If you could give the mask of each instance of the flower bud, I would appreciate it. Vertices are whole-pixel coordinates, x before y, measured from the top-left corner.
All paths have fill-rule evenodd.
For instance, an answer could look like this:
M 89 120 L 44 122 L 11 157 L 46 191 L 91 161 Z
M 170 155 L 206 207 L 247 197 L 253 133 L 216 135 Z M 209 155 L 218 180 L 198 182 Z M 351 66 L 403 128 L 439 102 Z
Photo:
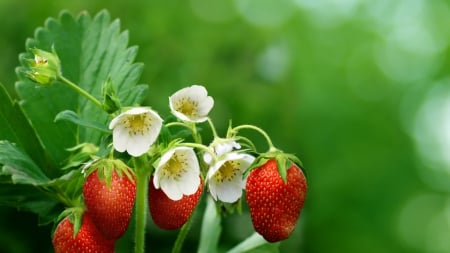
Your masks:
M 45 86 L 51 85 L 57 78 L 60 73 L 60 61 L 55 51 L 49 52 L 43 50 L 37 49 L 33 49 L 31 50 L 34 55 L 34 59 L 31 59 L 28 61 L 30 69 L 27 73 L 28 77 L 35 82 L 36 82 Z

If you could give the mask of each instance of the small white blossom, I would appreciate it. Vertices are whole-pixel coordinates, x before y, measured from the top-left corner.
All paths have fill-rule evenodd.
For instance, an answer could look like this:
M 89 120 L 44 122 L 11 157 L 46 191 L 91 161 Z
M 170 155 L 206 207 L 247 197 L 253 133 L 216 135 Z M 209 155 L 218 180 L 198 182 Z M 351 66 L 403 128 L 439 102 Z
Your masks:
M 203 122 L 207 120 L 207 117 L 214 104 L 214 101 L 212 97 L 207 95 L 207 89 L 203 86 L 197 85 L 193 85 L 179 90 L 169 97 L 169 105 L 172 113 L 179 119 L 183 121 L 194 122 Z
M 228 139 L 220 138 L 216 137 L 213 142 L 209 145 L 209 147 L 214 154 L 215 154 L 217 158 L 236 149 L 240 149 L 241 148 L 240 144 L 233 139 Z M 204 161 L 208 164 L 212 163 L 213 159 L 211 154 L 206 152 L 203 156 Z
M 193 149 L 189 147 L 176 147 L 166 152 L 161 158 L 156 168 L 153 179 L 153 183 L 156 189 L 161 188 L 164 193 L 171 199 L 175 201 L 181 199 L 185 195 L 192 195 L 197 191 L 200 184 L 200 169 L 197 157 Z
M 109 129 L 113 129 L 113 145 L 116 150 L 120 152 L 126 151 L 133 156 L 139 156 L 145 153 L 156 140 L 160 132 L 162 125 L 162 118 L 154 111 L 148 108 L 142 107 L 135 107 L 119 115 L 112 120 L 109 125 Z
M 242 191 L 245 187 L 246 182 L 246 178 L 243 178 L 243 174 L 248 167 L 252 164 L 255 158 L 251 155 L 234 152 L 226 154 L 220 159 L 209 169 L 207 177 L 209 189 L 212 196 L 215 200 L 219 200 L 228 203 L 232 203 L 238 200 L 242 195 Z

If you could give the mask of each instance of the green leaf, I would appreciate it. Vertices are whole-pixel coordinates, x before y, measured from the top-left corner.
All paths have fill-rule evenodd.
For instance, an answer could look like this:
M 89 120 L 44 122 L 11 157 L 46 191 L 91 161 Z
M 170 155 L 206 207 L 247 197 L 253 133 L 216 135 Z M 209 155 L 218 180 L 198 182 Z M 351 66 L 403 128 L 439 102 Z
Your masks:
M 81 173 L 81 169 L 75 169 L 77 170 L 72 170 L 66 174 L 58 178 L 52 180 L 47 183 L 42 185 L 43 187 L 64 193 L 64 199 L 58 199 L 62 202 L 67 206 L 75 207 L 79 206 L 79 199 L 82 193 L 82 186 L 85 180 L 85 176 Z M 61 198 L 62 195 L 55 194 L 52 196 Z
M 138 104 L 142 101 L 147 90 L 147 85 L 137 85 L 144 65 L 133 62 L 137 53 L 137 47 L 128 47 L 128 32 L 120 32 L 120 24 L 119 20 L 111 21 L 108 12 L 102 11 L 92 19 L 88 13 L 84 12 L 75 18 L 65 10 L 58 19 L 50 18 L 45 22 L 45 26 L 36 30 L 34 38 L 27 40 L 26 45 L 28 52 L 21 54 L 19 58 L 22 66 L 17 69 L 19 80 L 16 84 L 17 93 L 21 99 L 20 104 L 25 114 L 31 123 L 49 158 L 54 166 L 61 167 L 69 154 L 66 149 L 75 146 L 80 143 L 89 142 L 98 145 L 104 133 L 94 128 L 87 128 L 64 121 L 54 122 L 55 116 L 62 111 L 69 110 L 77 113 L 79 118 L 88 122 L 95 121 L 101 125 L 107 126 L 110 119 L 108 114 L 74 91 L 59 82 L 47 87 L 37 87 L 25 74 L 28 59 L 33 58 L 30 48 L 37 48 L 50 51 L 53 47 L 61 62 L 61 71 L 64 77 L 77 84 L 97 99 L 101 98 L 101 86 L 110 77 L 122 106 L 130 106 Z
M 52 221 L 58 214 L 62 208 L 59 203 L 56 199 L 52 198 L 47 194 L 36 187 L 31 185 L 15 184 L 0 184 L 0 206 L 9 206 L 14 207 L 21 211 L 27 211 L 32 212 L 38 214 L 40 219 L 39 224 L 47 224 Z
M 1 175 L 10 175 L 13 184 L 22 184 L 39 185 L 47 183 L 50 181 L 49 179 L 35 163 L 31 159 L 28 155 L 21 150 L 15 145 L 7 141 L 0 141 L 0 162 L 3 166 L 1 171 Z
M 263 253 L 275 253 L 279 252 L 278 247 L 279 247 L 279 243 L 271 244 L 266 241 L 262 236 L 255 232 L 253 234 L 243 241 L 227 252 L 228 253 L 241 253 L 243 252 L 248 253 L 252 252 L 253 253 L 259 252 Z
M 211 196 L 207 196 L 207 205 L 204 214 L 201 229 L 200 240 L 199 247 L 197 253 L 216 253 L 218 250 L 218 244 L 220 236 L 222 230 L 221 225 L 221 217 L 218 212 L 214 201 Z
M 18 210 L 29 211 L 39 214 L 41 224 L 46 224 L 50 222 L 60 210 L 58 209 L 59 201 L 55 198 L 48 192 L 43 191 L 40 186 L 48 184 L 52 181 L 46 176 L 42 171 L 25 152 L 15 145 L 7 141 L 0 141 L 0 165 L 2 165 L 0 172 L 0 204 L 17 208 Z
M 2 84 L 0 84 L 0 99 L 1 103 L 0 108 L 0 140 L 7 140 L 10 142 L 15 143 L 26 151 L 35 162 L 41 167 L 46 168 L 48 167 L 48 163 L 45 158 L 44 151 L 35 135 L 34 131 L 20 109 L 17 103 L 13 102 Z
M 82 119 L 74 112 L 69 110 L 65 110 L 57 114 L 55 118 L 55 122 L 57 122 L 61 120 L 65 120 L 73 123 L 77 125 L 89 128 L 95 129 L 101 132 L 109 134 L 111 131 L 104 125 L 98 123 L 98 122 L 94 121 L 90 121 Z

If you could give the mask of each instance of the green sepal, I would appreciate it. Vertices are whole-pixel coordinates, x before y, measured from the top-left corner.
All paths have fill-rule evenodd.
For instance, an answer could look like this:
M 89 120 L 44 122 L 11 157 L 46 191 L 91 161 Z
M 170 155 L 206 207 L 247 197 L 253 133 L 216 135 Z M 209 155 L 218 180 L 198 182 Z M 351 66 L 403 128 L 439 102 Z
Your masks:
M 279 174 L 285 184 L 287 183 L 287 170 L 291 167 L 294 162 L 302 167 L 302 162 L 295 155 L 286 153 L 280 150 L 273 148 L 271 148 L 268 152 L 264 153 L 257 157 L 253 163 L 244 173 L 243 177 L 246 178 L 251 171 L 265 164 L 269 159 L 275 159 L 276 161 Z
M 101 158 L 88 163 L 83 169 L 83 173 L 86 178 L 92 173 L 96 170 L 100 181 L 105 181 L 107 186 L 110 187 L 111 182 L 114 170 L 121 179 L 124 175 L 133 182 L 135 181 L 135 175 L 132 169 L 128 166 L 122 161 L 118 159 Z
M 287 184 L 287 171 L 290 167 L 292 163 L 291 162 L 287 157 L 280 154 L 275 157 L 277 165 L 278 171 L 284 183 Z
M 59 76 L 61 72 L 60 65 L 60 61 L 58 56 L 53 46 L 52 47 L 52 52 L 50 52 L 36 48 L 30 49 L 34 56 L 34 59 L 27 59 L 28 66 L 30 69 L 26 71 L 26 75 L 33 81 L 38 83 L 44 86 L 48 86 L 53 84 Z
M 103 110 L 104 110 L 108 113 L 111 114 L 117 111 L 121 108 L 120 101 L 113 84 L 111 77 L 108 77 L 101 87 L 102 98 L 103 98 L 102 104 Z
M 258 156 L 250 166 L 246 170 L 243 174 L 243 178 L 246 178 L 250 173 L 252 171 L 255 169 L 256 169 L 265 164 L 269 159 L 264 156 Z
M 73 238 L 75 238 L 81 228 L 83 215 L 85 212 L 85 208 L 81 207 L 71 207 L 73 208 L 68 208 L 63 211 L 57 218 L 54 223 L 57 224 L 62 220 L 67 217 L 68 217 L 69 221 L 73 224 Z

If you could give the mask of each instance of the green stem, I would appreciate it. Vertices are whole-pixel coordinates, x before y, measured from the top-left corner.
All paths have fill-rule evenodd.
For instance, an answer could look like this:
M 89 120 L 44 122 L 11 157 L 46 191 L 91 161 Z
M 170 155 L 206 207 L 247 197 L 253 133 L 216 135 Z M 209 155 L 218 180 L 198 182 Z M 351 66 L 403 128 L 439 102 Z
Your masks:
M 182 227 L 178 235 L 173 248 L 172 251 L 172 253 L 180 253 L 185 239 L 188 232 L 189 231 L 192 220 L 192 215 L 188 220 Z
M 210 126 L 211 130 L 213 134 L 214 139 L 217 138 L 218 138 L 217 132 L 213 123 L 211 119 L 208 117 L 208 119 L 207 119 Z
M 235 132 L 239 132 L 237 131 L 244 129 L 249 129 L 254 130 L 260 133 L 266 140 L 269 147 L 269 151 L 271 151 L 276 150 L 276 149 L 273 144 L 269 136 L 265 131 L 258 127 L 251 125 L 241 125 L 231 129 Z
M 195 123 L 191 123 L 191 129 L 193 138 L 196 143 L 202 143 L 202 140 L 201 135 L 198 134 L 197 128 Z
M 210 154 L 214 162 L 215 161 L 217 160 L 216 155 L 211 149 L 202 144 L 194 143 L 183 143 L 182 145 L 186 147 L 189 147 L 196 148 Z
M 148 167 L 149 166 L 143 162 L 146 162 L 138 158 L 135 159 L 136 179 L 137 188 L 136 191 L 136 210 L 135 208 L 136 216 L 135 239 L 135 253 L 144 253 L 145 245 L 146 217 L 147 219 L 147 204 L 146 206 L 149 179 L 149 175 L 151 171 Z
M 196 143 L 202 143 L 202 139 L 200 135 L 198 133 L 195 123 L 189 122 L 172 122 L 167 124 L 166 123 L 166 127 L 179 126 L 185 127 L 191 131 L 192 135 L 193 138 Z
M 175 121 L 177 122 L 172 122 L 168 123 L 165 125 L 166 127 L 179 126 L 188 128 L 190 131 L 190 127 L 185 124 L 186 123 Z
M 84 90 L 77 85 L 61 75 L 58 76 L 58 77 L 60 81 L 61 81 L 77 92 L 85 97 L 92 102 L 101 109 L 103 110 L 103 107 L 101 102 Z

